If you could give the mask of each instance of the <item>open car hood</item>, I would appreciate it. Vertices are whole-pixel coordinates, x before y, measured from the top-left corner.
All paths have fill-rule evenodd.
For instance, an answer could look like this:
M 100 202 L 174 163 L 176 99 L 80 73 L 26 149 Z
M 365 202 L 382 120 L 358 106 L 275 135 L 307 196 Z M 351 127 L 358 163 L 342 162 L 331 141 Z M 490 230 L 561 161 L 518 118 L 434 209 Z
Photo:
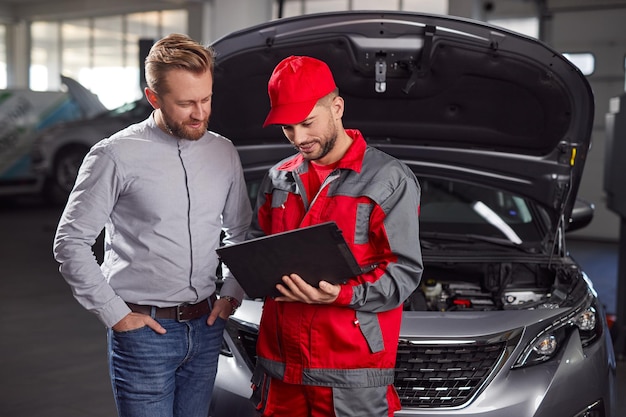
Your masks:
M 77 81 L 71 78 L 61 75 L 61 81 L 67 88 L 69 94 L 79 106 L 84 117 L 85 118 L 89 118 L 107 111 L 107 109 L 95 94 L 90 91 Z
M 537 201 L 547 209 L 555 228 L 561 214 L 568 218 L 573 207 L 589 147 L 593 116 L 593 95 L 586 79 L 578 69 L 559 53 L 536 39 L 479 22 L 455 17 L 397 12 L 353 11 L 300 16 L 273 21 L 230 34 L 212 43 L 217 52 L 212 116 L 209 128 L 227 136 L 237 144 L 254 144 L 286 141 L 279 127 L 261 128 L 269 108 L 267 82 L 275 65 L 288 55 L 309 55 L 328 62 L 345 103 L 344 127 L 361 129 L 369 143 L 404 160 L 421 176 L 433 176 L 473 182 L 495 187 Z

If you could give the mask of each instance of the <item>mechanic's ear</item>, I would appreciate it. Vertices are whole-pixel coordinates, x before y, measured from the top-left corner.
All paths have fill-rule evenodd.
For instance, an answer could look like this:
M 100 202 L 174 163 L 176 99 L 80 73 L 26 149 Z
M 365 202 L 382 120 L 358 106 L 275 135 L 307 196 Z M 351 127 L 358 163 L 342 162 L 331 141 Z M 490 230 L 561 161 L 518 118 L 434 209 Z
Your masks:
M 333 115 L 335 119 L 340 119 L 343 117 L 344 109 L 344 101 L 342 97 L 340 96 L 335 96 L 331 104 L 331 110 Z
M 156 109 L 160 108 L 160 105 L 158 97 L 156 93 L 149 88 L 145 88 L 144 92 L 146 97 L 148 101 L 154 109 Z

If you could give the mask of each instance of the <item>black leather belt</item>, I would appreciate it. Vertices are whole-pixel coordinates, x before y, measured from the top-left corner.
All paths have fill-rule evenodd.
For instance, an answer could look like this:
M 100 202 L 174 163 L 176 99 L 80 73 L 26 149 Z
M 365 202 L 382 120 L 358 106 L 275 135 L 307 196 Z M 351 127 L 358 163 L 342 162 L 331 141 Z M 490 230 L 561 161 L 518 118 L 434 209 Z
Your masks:
M 146 305 L 140 305 L 126 302 L 131 311 L 152 316 L 153 318 L 166 319 L 174 319 L 180 322 L 196 319 L 210 313 L 211 309 L 217 299 L 216 295 L 214 294 L 208 298 L 195 304 L 185 304 L 169 307 L 157 307 Z

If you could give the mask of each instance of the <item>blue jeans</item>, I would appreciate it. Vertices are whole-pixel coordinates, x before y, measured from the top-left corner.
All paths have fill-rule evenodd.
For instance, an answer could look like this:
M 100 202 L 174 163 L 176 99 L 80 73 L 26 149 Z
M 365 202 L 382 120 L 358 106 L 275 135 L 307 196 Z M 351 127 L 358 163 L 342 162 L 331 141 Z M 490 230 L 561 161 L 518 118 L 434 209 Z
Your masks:
M 206 324 L 208 315 L 186 322 L 181 322 L 171 319 L 156 319 L 168 332 L 161 335 L 146 327 L 126 332 L 108 331 L 108 345 L 109 365 L 113 391 L 118 411 L 119 417 L 207 417 L 216 374 L 223 333 L 226 321 L 219 317 L 212 327 Z

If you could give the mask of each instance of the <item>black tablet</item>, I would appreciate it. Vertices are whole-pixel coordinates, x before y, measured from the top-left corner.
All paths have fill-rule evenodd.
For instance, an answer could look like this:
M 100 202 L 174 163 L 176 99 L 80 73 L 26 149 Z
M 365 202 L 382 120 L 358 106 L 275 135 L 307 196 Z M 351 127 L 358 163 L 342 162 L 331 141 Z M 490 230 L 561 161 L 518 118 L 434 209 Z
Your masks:
M 359 275 L 364 271 L 358 264 L 347 244 L 340 229 L 333 221 L 301 228 L 218 248 L 217 253 L 221 260 L 230 270 L 250 298 L 258 298 L 281 295 L 274 286 L 282 281 L 282 276 L 296 273 L 313 286 L 318 286 L 320 280 L 324 280 L 333 283 L 341 283 L 353 276 Z

